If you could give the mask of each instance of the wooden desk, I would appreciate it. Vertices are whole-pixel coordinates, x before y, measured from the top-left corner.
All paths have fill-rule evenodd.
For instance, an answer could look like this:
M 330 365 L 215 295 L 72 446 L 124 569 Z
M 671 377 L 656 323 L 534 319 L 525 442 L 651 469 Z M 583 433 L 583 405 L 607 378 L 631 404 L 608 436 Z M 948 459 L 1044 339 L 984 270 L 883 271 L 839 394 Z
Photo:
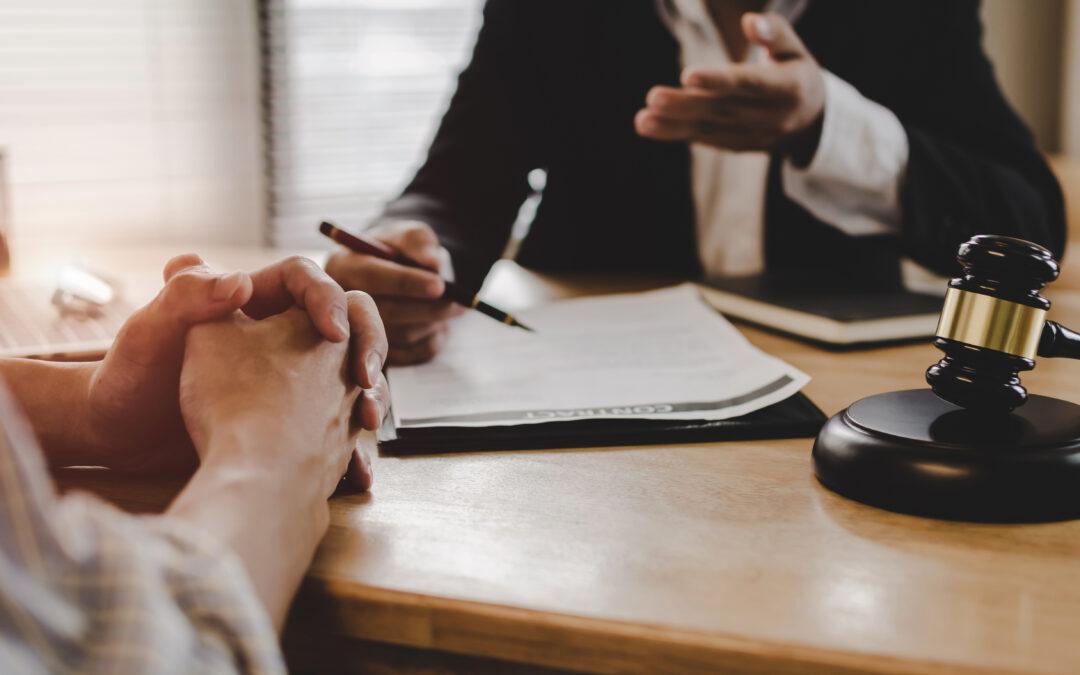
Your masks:
M 544 672 L 555 668 L 608 673 L 770 672 L 940 672 L 1010 670 L 1069 672 L 1080 668 L 1080 522 L 1001 526 L 942 522 L 889 513 L 848 501 L 820 487 L 810 472 L 811 439 L 715 444 L 467 454 L 375 459 L 375 487 L 370 495 L 338 497 L 332 501 L 332 523 L 294 608 L 284 642 L 296 672 Z M 751 341 L 814 376 L 806 393 L 830 415 L 866 394 L 923 386 L 922 372 L 938 355 L 929 344 L 851 353 L 827 352 L 748 328 Z M 495 277 L 492 297 L 511 308 L 549 297 L 622 288 L 560 282 L 532 276 L 503 264 Z M 1036 392 L 1080 400 L 1080 363 L 1043 361 L 1023 382 Z M 1053 294 L 1052 318 L 1080 325 L 1080 290 Z M 155 498 L 145 490 L 128 503 L 151 508 Z
M 333 500 L 331 525 L 299 598 L 287 641 L 298 670 L 363 672 L 373 651 L 393 669 L 448 663 L 444 656 L 425 661 L 416 651 L 400 655 L 333 635 L 556 668 L 610 673 L 701 672 L 731 669 L 767 672 L 1002 670 L 1070 671 L 1080 667 L 1080 522 L 1002 527 L 942 522 L 889 513 L 848 501 L 820 487 L 810 472 L 811 439 L 694 445 L 469 454 L 377 459 L 372 494 Z M 744 330 L 754 343 L 815 377 L 806 391 L 829 415 L 857 398 L 893 389 L 923 387 L 922 372 L 939 354 L 929 345 L 835 354 L 749 328 Z M 533 278 L 508 264 L 497 270 L 492 290 L 500 303 L 510 307 L 597 288 Z M 1034 391 L 1078 399 L 1080 363 L 1044 363 L 1024 380 Z M 1053 314 L 1067 323 L 1080 324 L 1080 292 L 1057 294 Z M 451 667 L 506 673 L 507 664 L 468 661 Z

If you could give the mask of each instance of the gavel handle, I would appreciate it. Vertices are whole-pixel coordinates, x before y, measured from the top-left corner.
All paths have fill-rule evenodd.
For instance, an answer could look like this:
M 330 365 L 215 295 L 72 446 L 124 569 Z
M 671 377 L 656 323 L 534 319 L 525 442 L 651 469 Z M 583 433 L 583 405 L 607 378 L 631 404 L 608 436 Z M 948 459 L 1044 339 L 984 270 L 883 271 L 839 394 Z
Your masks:
M 1056 357 L 1080 359 L 1080 334 L 1054 321 L 1045 321 L 1037 353 L 1041 357 Z

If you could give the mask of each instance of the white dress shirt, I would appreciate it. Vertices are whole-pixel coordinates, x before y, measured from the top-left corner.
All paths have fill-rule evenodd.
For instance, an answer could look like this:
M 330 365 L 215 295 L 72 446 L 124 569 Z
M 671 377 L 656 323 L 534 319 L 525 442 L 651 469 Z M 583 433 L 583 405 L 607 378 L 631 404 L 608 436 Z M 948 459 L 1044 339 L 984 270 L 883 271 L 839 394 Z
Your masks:
M 901 216 L 899 194 L 908 159 L 908 140 L 902 125 L 890 110 L 862 96 L 854 87 L 826 70 L 823 127 L 817 151 L 807 167 L 800 169 L 785 158 L 781 171 L 784 193 L 819 219 L 853 236 L 898 232 Z M 691 145 L 691 177 L 696 219 L 699 256 L 707 277 L 753 274 L 764 270 L 763 229 L 766 184 L 770 155 L 763 152 L 736 153 L 701 144 Z M 659 13 L 680 45 L 682 67 L 718 68 L 730 64 L 730 58 L 704 0 L 656 0 Z M 809 0 L 769 0 L 764 11 L 779 13 L 795 23 Z M 753 63 L 769 57 L 764 49 L 752 44 L 746 60 Z

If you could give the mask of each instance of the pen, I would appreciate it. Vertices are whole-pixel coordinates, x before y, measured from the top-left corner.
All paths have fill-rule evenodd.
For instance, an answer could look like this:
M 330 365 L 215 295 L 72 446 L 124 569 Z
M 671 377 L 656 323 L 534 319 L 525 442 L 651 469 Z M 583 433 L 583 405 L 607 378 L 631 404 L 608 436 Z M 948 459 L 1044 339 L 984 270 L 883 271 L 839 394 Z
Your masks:
M 324 220 L 319 227 L 319 232 L 356 253 L 363 253 L 411 267 L 422 269 L 429 269 L 401 255 L 398 251 L 379 241 L 349 233 Z M 480 300 L 478 296 L 471 295 L 452 282 L 444 280 L 445 290 L 442 297 L 453 301 L 463 306 L 468 307 L 508 325 L 518 327 L 531 332 L 533 331 L 508 313 Z

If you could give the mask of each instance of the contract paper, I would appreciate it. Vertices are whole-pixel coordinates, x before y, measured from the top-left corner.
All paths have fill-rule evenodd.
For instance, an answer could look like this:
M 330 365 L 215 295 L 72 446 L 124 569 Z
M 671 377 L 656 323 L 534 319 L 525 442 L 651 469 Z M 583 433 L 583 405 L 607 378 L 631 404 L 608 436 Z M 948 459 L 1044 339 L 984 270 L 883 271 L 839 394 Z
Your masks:
M 692 283 L 649 292 L 589 297 L 560 301 L 516 314 L 534 333 L 509 327 L 473 311 L 453 322 L 450 340 L 434 360 L 424 364 L 387 369 L 396 427 L 525 425 L 555 421 L 626 418 L 678 420 L 718 420 L 746 414 L 788 398 L 810 381 L 808 375 L 752 346 L 727 320 L 704 304 Z

